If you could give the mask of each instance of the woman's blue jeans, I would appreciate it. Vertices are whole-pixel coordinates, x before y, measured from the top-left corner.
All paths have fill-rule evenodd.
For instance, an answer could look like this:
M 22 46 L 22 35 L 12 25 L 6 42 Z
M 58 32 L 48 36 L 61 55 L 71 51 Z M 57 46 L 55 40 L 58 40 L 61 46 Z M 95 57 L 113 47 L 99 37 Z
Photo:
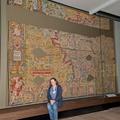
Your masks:
M 57 103 L 52 104 L 48 103 L 47 106 L 50 118 L 50 120 L 58 120 L 58 107 Z

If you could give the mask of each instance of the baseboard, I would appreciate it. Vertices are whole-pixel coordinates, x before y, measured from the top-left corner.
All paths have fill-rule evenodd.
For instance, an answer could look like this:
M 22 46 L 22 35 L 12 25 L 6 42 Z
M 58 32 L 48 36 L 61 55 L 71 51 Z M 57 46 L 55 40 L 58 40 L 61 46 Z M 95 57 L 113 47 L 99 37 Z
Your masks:
M 59 118 L 66 118 L 75 116 L 79 115 L 88 114 L 89 113 L 101 111 L 115 107 L 116 107 L 120 106 L 120 102 L 114 102 L 116 103 L 111 103 L 100 105 L 89 107 L 82 108 L 78 109 L 69 110 L 61 112 L 59 112 Z M 19 119 L 22 120 L 49 120 L 49 115 L 47 114 L 43 115 L 42 115 L 34 117 L 27 118 L 23 119 Z

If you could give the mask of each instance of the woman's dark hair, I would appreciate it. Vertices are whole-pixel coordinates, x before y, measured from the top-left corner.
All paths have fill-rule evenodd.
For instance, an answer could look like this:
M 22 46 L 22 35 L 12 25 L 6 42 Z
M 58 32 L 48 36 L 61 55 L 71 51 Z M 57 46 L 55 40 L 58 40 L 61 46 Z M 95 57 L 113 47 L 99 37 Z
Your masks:
M 56 83 L 56 85 L 60 85 L 59 84 L 56 78 L 52 77 L 54 78 L 50 78 L 49 83 L 49 88 L 51 88 L 52 87 L 51 82 L 51 80 L 54 80 Z

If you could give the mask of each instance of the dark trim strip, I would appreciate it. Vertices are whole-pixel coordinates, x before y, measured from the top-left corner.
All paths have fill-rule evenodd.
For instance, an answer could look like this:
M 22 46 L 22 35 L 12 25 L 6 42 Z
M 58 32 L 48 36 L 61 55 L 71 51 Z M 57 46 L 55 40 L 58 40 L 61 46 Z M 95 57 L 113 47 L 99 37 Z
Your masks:
M 111 19 L 111 20 L 120 22 L 120 16 L 114 15 L 106 12 L 100 11 L 98 12 L 94 15 L 102 16 L 100 17 L 105 17 Z

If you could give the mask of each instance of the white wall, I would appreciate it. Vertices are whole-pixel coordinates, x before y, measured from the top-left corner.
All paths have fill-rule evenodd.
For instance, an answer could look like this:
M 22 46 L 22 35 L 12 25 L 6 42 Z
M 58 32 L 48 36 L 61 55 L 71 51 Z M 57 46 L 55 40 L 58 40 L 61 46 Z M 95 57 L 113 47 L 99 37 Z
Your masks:
M 116 56 L 116 65 L 117 69 L 116 67 L 117 71 L 116 70 L 117 73 L 117 84 L 119 94 L 120 92 L 120 22 L 115 21 L 115 42 Z

